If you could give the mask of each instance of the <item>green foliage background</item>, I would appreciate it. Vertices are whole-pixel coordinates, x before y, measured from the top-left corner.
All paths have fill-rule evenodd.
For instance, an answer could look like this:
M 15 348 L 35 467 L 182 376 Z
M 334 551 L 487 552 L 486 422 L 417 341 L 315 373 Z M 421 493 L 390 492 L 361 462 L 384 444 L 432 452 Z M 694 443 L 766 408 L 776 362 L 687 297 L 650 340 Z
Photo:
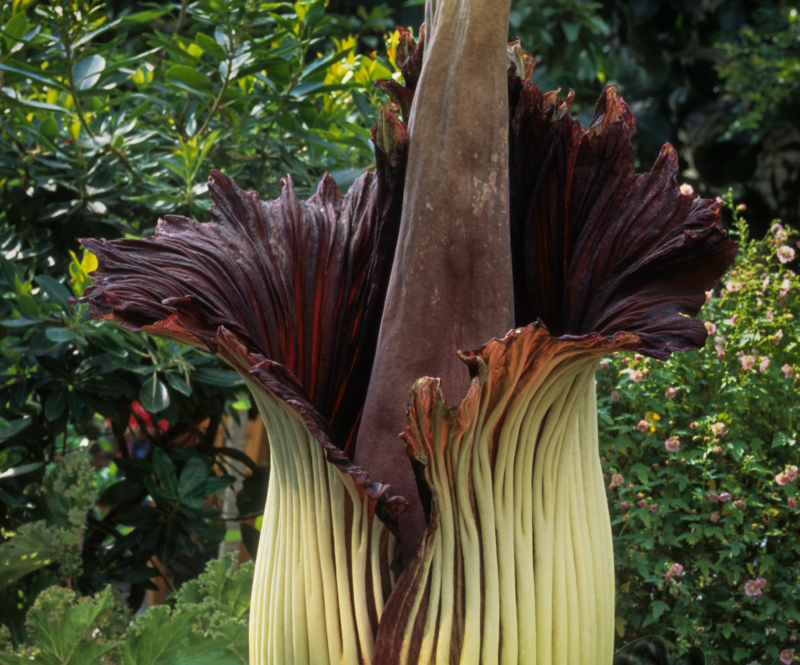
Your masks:
M 222 168 L 243 187 L 276 198 L 288 173 L 301 196 L 309 196 L 326 170 L 344 191 L 374 160 L 369 134 L 380 98 L 370 83 L 396 73 L 391 58 L 393 21 L 416 27 L 421 19 L 421 1 L 362 7 L 347 0 L 264 3 L 251 0 L 200 0 L 129 7 L 123 2 L 10 0 L 0 7 L 0 322 L 0 617 L 8 644 L 0 663 L 194 663 L 213 652 L 218 662 L 245 663 L 250 569 L 235 573 L 232 560 L 213 561 L 224 530 L 218 499 L 233 482 L 225 464 L 234 455 L 252 474 L 235 499 L 246 545 L 252 549 L 257 533 L 246 521 L 261 512 L 268 468 L 212 444 L 226 414 L 235 419 L 249 405 L 239 378 L 208 353 L 92 321 L 85 306 L 69 307 L 69 297 L 83 293 L 94 264 L 75 239 L 150 235 L 160 215 L 181 214 L 205 220 L 210 203 L 204 183 L 208 168 Z M 598 376 L 605 471 L 626 481 L 608 492 L 617 536 L 619 646 L 643 635 L 662 634 L 680 654 L 699 645 L 713 664 L 775 662 L 797 631 L 798 561 L 796 482 L 777 486 L 775 475 L 797 462 L 797 384 L 781 367 L 800 373 L 795 316 L 800 316 L 797 277 L 775 255 L 788 238 L 753 239 L 738 213 L 731 215 L 743 243 L 738 264 L 714 297 L 703 311 L 727 346 L 676 356 L 666 364 L 630 358 L 611 360 Z M 775 217 L 800 222 L 800 143 L 794 112 L 800 74 L 797 9 L 786 3 L 723 0 L 708 5 L 670 0 L 606 0 L 599 2 L 514 0 L 510 33 L 541 61 L 533 77 L 542 88 L 575 88 L 575 111 L 586 119 L 603 85 L 616 83 L 637 114 L 637 168 L 648 169 L 665 140 L 675 143 L 681 156 L 682 178 L 708 197 L 725 190 L 747 205 L 749 226 L 760 238 Z M 178 588 L 171 601 L 124 629 L 153 580 L 152 556 L 166 564 Z M 754 578 L 767 580 L 760 596 L 746 596 L 743 585 Z M 738 353 L 758 357 L 754 369 L 743 369 Z M 731 494 L 731 500 L 711 504 L 708 493 Z M 684 566 L 681 576 L 663 578 L 675 562 Z M 663 447 L 670 435 L 680 440 L 678 453 Z
M 617 628 L 620 644 L 648 634 L 659 634 L 681 647 L 700 646 L 714 664 L 777 662 L 782 650 L 794 648 L 800 621 L 800 541 L 798 537 L 798 480 L 779 484 L 778 475 L 799 464 L 798 427 L 800 420 L 800 358 L 796 325 L 800 316 L 800 278 L 776 257 L 780 247 L 788 247 L 787 230 L 779 225 L 761 241 L 750 238 L 744 221 L 735 210 L 740 252 L 736 263 L 700 314 L 713 332 L 704 350 L 675 354 L 664 363 L 634 355 L 608 358 L 598 373 L 601 449 L 614 528 L 617 569 Z M 767 582 L 758 595 L 747 595 L 744 583 L 762 578 Z M 676 562 L 683 567 L 682 573 L 665 577 Z

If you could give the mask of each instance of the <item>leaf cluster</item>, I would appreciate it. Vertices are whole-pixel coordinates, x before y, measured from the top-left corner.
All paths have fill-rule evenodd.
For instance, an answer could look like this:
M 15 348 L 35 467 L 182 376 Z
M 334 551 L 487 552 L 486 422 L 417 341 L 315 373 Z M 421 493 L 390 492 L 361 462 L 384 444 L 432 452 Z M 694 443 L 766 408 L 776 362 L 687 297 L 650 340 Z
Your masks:
M 210 563 L 206 571 L 175 594 L 170 605 L 155 606 L 131 623 L 128 608 L 117 593 L 108 587 L 93 596 L 79 598 L 74 591 L 56 586 L 42 591 L 27 614 L 28 641 L 16 649 L 8 644 L 0 656 L 0 665 L 16 665 L 26 663 L 45 665 L 198 665 L 212 662 L 227 665 L 243 665 L 248 662 L 248 621 L 253 572 L 251 563 L 237 569 L 233 554 Z

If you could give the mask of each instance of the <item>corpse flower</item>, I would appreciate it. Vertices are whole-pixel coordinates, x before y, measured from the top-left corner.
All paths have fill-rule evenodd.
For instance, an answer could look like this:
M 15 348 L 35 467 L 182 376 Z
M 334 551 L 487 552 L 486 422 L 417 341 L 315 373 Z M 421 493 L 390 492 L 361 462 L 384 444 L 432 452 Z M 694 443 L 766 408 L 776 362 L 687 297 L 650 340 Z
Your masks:
M 709 332 L 695 317 L 713 285 L 732 262 L 736 249 L 720 224 L 718 203 L 682 193 L 676 181 L 678 156 L 666 145 L 650 174 L 635 174 L 631 165 L 634 117 L 614 86 L 604 90 L 588 129 L 569 113 L 574 94 L 543 93 L 530 80 L 534 60 L 515 43 L 505 46 L 509 4 L 481 0 L 429 2 L 419 42 L 402 30 L 396 58 L 404 80 L 378 84 L 390 97 L 373 129 L 378 171 L 360 177 L 343 198 L 328 175 L 308 201 L 300 201 L 287 178 L 280 199 L 265 202 L 218 171 L 210 173 L 211 222 L 171 216 L 160 220 L 154 238 L 81 241 L 99 257 L 95 281 L 82 298 L 96 318 L 204 347 L 225 359 L 244 377 L 265 422 L 271 447 L 271 476 L 254 582 L 251 634 L 251 663 L 510 663 L 610 665 L 613 653 L 614 590 L 612 538 L 599 457 L 594 374 L 602 355 L 627 348 L 658 359 L 703 345 Z

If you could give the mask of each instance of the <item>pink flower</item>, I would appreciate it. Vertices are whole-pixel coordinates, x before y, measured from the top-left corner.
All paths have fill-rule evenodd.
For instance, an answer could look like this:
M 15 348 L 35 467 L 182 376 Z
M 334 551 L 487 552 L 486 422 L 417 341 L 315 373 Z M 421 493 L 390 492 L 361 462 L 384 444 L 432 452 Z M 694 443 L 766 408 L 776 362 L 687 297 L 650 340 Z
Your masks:
M 736 292 L 740 291 L 741 287 L 741 283 L 739 282 L 733 281 L 729 281 L 726 285 L 726 289 L 731 292 Z
M 747 503 L 740 499 L 734 502 L 734 506 L 738 509 L 744 512 L 747 508 Z
M 629 503 L 627 502 L 621 502 L 621 504 L 620 505 L 623 510 L 627 510 L 629 507 Z
M 795 498 L 789 498 L 787 501 L 788 506 L 793 509 L 796 509 L 798 505 L 797 499 Z
M 640 420 L 638 424 L 636 429 L 641 432 L 644 432 L 648 431 L 649 427 L 649 423 L 648 422 L 644 420 Z
M 682 575 L 684 570 L 682 565 L 678 563 L 673 563 L 671 567 L 669 568 L 668 572 L 664 574 L 664 579 L 668 580 L 678 576 Z
M 719 503 L 719 496 L 714 492 L 710 492 L 706 494 L 706 498 L 712 503 Z
M 788 236 L 788 235 L 783 226 L 779 223 L 774 223 L 771 227 L 770 231 L 774 234 L 776 239 L 780 242 L 785 242 Z
M 674 436 L 670 436 L 665 442 L 665 449 L 670 452 L 677 452 L 680 446 L 680 442 L 678 438 Z
M 697 422 L 693 422 L 689 425 L 690 429 L 695 429 L 698 427 L 699 423 Z
M 764 357 L 761 361 L 759 368 L 759 372 L 763 373 L 768 369 L 770 362 L 770 358 L 768 357 Z
M 769 322 L 773 322 L 774 320 L 774 313 L 771 311 L 767 311 L 766 313 L 766 317 Z
M 720 513 L 717 511 L 715 511 L 711 513 L 710 518 L 709 518 L 711 522 L 716 522 L 720 520 Z
M 790 638 L 790 642 L 794 643 L 798 641 L 797 640 L 796 636 L 792 635 Z
M 622 362 L 623 365 L 627 365 L 629 362 L 629 358 L 623 358 L 621 362 Z
M 780 661 L 786 665 L 791 665 L 795 658 L 795 655 L 792 649 L 784 649 L 780 654 Z
M 775 476 L 775 482 L 779 485 L 784 486 L 788 484 L 790 482 L 787 477 L 785 473 L 780 473 Z
M 787 263 L 791 261 L 795 258 L 795 250 L 787 245 L 783 245 L 778 249 L 777 254 L 778 259 L 782 263 Z
M 710 302 L 713 296 L 713 290 L 710 290 L 705 292 L 706 299 L 705 301 L 706 303 Z
M 725 427 L 725 423 L 718 421 L 711 426 L 711 430 L 712 434 L 716 436 L 720 436 L 726 434 L 727 430 Z
M 750 355 L 743 355 L 740 359 L 741 364 L 744 369 L 748 370 L 752 369 L 755 363 L 755 358 Z
M 612 402 L 618 402 L 620 398 L 620 396 L 619 391 L 614 390 L 616 391 L 612 391 L 610 397 Z
M 665 397 L 670 400 L 674 399 L 676 395 L 676 390 L 674 387 L 670 386 L 665 393 Z
M 705 321 L 704 325 L 710 335 L 714 335 L 716 333 L 717 327 L 714 323 L 710 321 Z
M 719 502 L 724 503 L 731 500 L 732 497 L 730 493 L 726 492 L 724 492 L 719 495 Z
M 680 187 L 680 191 L 682 195 L 689 196 L 693 195 L 694 193 L 693 187 L 689 184 L 684 183 Z
M 723 452 L 721 447 L 717 446 L 715 449 L 715 453 L 717 454 L 721 454 Z
M 789 365 L 788 364 L 784 364 L 781 369 L 781 370 L 787 378 L 791 378 L 793 375 L 793 368 Z
M 601 364 L 600 362 L 599 369 L 601 370 L 605 370 L 609 368 L 609 367 L 608 363 L 604 362 L 602 362 Z
M 620 474 L 613 474 L 612 477 L 611 482 L 614 487 L 618 487 L 622 485 L 624 482 L 624 477 Z
M 635 370 L 630 372 L 630 378 L 634 383 L 638 383 L 642 380 L 643 376 L 643 372 L 639 370 Z
M 770 278 L 768 275 L 764 277 L 762 284 L 762 290 L 766 290 L 768 287 L 770 283 Z
M 749 596 L 761 596 L 763 586 L 767 583 L 764 580 L 764 584 L 761 584 L 762 580 L 761 579 L 757 580 L 750 580 L 745 583 L 745 593 Z
M 779 329 L 775 335 L 775 337 L 774 341 L 775 345 L 779 345 L 784 335 L 782 329 Z
M 656 513 L 658 510 L 658 504 L 652 504 L 650 507 L 650 512 L 652 513 Z
M 640 500 L 637 505 L 641 508 L 643 509 L 647 508 L 648 504 L 648 502 L 647 501 L 643 499 L 644 500 Z
M 738 315 L 734 315 L 731 319 L 732 324 L 736 324 L 738 320 Z
M 797 479 L 798 475 L 798 466 L 787 466 L 785 472 L 787 478 L 790 483 Z
M 627 522 L 629 520 L 629 516 L 627 513 L 623 518 L 623 522 Z
M 779 292 L 779 296 L 781 297 L 785 297 L 788 293 L 791 287 L 790 283 L 788 279 L 784 279 L 782 282 L 780 291 Z
M 634 356 L 634 360 L 636 361 L 640 361 L 643 360 L 643 356 L 640 354 L 635 354 Z

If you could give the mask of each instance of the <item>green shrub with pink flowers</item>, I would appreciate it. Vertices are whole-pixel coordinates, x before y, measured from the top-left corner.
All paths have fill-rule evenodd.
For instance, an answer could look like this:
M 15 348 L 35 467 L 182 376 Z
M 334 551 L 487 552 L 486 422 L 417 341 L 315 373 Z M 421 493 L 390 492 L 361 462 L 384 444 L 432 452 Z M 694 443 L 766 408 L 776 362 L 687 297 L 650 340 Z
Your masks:
M 636 355 L 606 360 L 597 374 L 603 463 L 615 537 L 617 572 L 617 629 L 619 646 L 644 635 L 660 634 L 681 650 L 692 645 L 702 648 L 710 665 L 800 662 L 800 573 L 800 484 L 797 470 L 800 465 L 800 353 L 797 326 L 800 315 L 800 278 L 791 270 L 798 239 L 793 231 L 776 223 L 762 241 L 750 238 L 740 212 L 729 195 L 724 202 L 732 209 L 740 248 L 737 263 L 708 297 L 700 316 L 711 334 L 704 350 L 676 354 L 666 363 Z

